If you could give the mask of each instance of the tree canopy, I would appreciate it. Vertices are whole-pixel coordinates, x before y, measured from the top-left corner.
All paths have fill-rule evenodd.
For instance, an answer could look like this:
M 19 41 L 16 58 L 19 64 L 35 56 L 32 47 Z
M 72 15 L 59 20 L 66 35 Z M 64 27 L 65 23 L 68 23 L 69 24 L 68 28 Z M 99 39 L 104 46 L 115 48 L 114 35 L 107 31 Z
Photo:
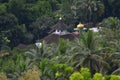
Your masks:
M 84 23 L 88 23 L 91 22 L 96 25 L 100 22 L 105 18 L 112 17 L 117 17 L 119 20 L 120 16 L 119 12 L 119 7 L 120 1 L 118 0 L 0 0 L 0 32 L 6 31 L 8 30 L 10 31 L 9 35 L 12 34 L 11 31 L 12 30 L 15 34 L 17 30 L 17 34 L 21 34 L 21 32 L 22 32 L 23 35 L 21 35 L 16 39 L 15 40 L 16 43 L 18 39 L 19 40 L 18 44 L 19 43 L 24 41 L 21 41 L 23 37 L 25 38 L 24 34 L 25 35 L 29 33 L 32 37 L 30 41 L 30 43 L 33 43 L 37 38 L 37 34 L 35 33 L 34 32 L 35 29 L 39 28 L 37 32 L 40 32 L 40 34 L 44 34 L 44 36 L 42 35 L 38 35 L 42 37 L 39 38 L 42 38 L 47 35 L 50 30 L 51 32 L 51 22 L 48 24 L 50 18 L 52 19 L 52 23 L 56 23 L 57 22 L 59 17 L 62 17 L 65 22 L 70 26 L 70 30 L 72 31 L 75 26 L 80 22 Z M 39 25 L 35 23 L 41 22 L 39 21 L 43 22 Z M 15 36 L 11 35 L 11 39 L 14 39 L 13 37 Z M 24 25 L 24 27 L 23 32 L 22 29 L 21 29 Z M 21 31 L 20 30 L 18 33 L 17 28 L 18 30 L 20 29 Z M 13 44 L 12 40 L 10 43 Z M 26 43 L 27 41 L 23 42 Z M 49 20 L 48 21 L 48 22 L 45 21 Z M 40 29 L 41 27 L 42 31 Z M 26 32 L 24 32 L 25 29 Z M 4 36 L 7 37 L 7 35 Z M 14 27 L 14 31 L 13 29 Z M 46 32 L 47 30 L 48 32 Z M 3 34 L 2 32 L 1 34 Z M 42 26 L 43 25 L 45 26 Z M 34 26 L 36 27 L 33 27 Z M 48 27 L 49 26 L 49 29 Z

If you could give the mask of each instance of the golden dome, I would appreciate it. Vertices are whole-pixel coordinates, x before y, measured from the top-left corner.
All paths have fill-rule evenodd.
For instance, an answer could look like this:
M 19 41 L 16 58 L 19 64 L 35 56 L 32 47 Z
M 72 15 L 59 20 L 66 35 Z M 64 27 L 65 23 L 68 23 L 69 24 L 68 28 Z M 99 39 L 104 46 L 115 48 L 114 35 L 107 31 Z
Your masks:
M 84 24 L 81 24 L 81 23 L 77 25 L 77 28 L 80 29 L 84 27 Z

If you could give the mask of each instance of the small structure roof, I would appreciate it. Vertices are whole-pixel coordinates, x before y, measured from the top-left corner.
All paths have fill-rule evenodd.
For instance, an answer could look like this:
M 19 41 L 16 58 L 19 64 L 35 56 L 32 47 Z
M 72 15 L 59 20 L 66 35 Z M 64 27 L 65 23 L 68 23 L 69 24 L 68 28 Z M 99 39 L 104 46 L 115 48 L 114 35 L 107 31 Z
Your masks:
M 61 31 L 66 30 L 70 27 L 64 23 L 62 19 L 63 18 L 59 18 L 59 21 L 53 26 L 53 30 L 63 30 Z
M 86 23 L 85 25 L 84 23 L 84 28 L 93 28 L 94 27 L 93 23 Z
M 77 37 L 71 33 L 67 32 L 66 34 L 56 34 L 54 31 L 53 33 L 42 39 L 42 41 L 44 41 L 49 44 L 50 43 L 59 43 L 60 38 L 67 39 L 71 41 L 72 41 Z

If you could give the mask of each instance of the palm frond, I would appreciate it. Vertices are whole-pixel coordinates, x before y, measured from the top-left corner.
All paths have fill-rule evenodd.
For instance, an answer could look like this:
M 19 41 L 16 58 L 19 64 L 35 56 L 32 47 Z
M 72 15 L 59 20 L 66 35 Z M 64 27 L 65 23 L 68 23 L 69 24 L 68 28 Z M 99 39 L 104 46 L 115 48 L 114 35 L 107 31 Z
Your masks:
M 116 69 L 116 70 L 111 73 L 115 75 L 120 75 L 120 68 Z
M 29 51 L 25 52 L 25 53 L 35 57 L 37 53 L 38 52 L 34 49 L 30 49 Z

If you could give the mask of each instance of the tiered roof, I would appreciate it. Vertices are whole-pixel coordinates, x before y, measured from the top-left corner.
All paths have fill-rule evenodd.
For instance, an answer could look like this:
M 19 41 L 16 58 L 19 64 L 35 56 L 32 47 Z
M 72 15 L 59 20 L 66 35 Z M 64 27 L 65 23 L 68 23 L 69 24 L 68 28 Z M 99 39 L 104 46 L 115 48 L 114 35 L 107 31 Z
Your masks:
M 53 30 L 56 31 L 42 39 L 43 40 L 47 43 L 59 43 L 60 38 L 67 39 L 71 41 L 75 39 L 76 37 L 71 33 L 66 30 L 70 27 L 66 25 L 61 18 L 60 18 L 58 22 L 53 26 Z
M 53 30 L 62 30 L 60 31 L 66 30 L 70 27 L 63 22 L 62 18 L 59 18 L 59 21 L 53 26 Z

